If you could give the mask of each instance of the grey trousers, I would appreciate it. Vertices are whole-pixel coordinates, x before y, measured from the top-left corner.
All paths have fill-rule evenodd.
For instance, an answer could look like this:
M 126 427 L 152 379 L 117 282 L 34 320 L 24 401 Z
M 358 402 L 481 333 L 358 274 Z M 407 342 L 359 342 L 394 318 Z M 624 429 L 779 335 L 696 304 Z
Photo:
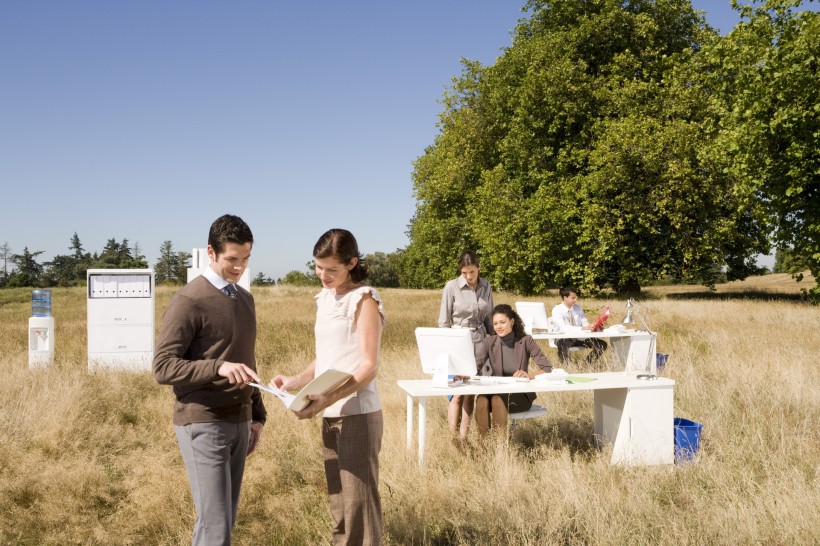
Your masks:
M 337 546 L 346 545 L 373 546 L 382 544 L 383 525 L 382 512 L 378 487 L 379 477 L 379 456 L 383 432 L 383 419 L 381 411 L 364 414 L 324 419 L 322 428 L 323 450 L 331 513 L 335 522 L 333 530 L 333 544 Z
M 221 422 L 195 423 L 174 427 L 187 473 L 197 514 L 192 541 L 193 546 L 230 546 L 233 526 L 236 520 L 240 491 L 249 441 L 250 421 L 237 423 Z

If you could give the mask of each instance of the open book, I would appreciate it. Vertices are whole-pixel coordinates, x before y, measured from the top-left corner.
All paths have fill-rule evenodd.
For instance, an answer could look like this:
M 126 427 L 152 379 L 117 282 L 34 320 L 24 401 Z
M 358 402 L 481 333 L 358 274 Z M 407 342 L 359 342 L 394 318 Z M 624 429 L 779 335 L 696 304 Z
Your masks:
M 307 384 L 295 395 L 274 387 L 251 382 L 248 384 L 277 397 L 289 409 L 295 412 L 300 411 L 307 407 L 311 402 L 308 395 L 320 395 L 333 391 L 348 380 L 352 374 L 330 368 L 326 370 Z

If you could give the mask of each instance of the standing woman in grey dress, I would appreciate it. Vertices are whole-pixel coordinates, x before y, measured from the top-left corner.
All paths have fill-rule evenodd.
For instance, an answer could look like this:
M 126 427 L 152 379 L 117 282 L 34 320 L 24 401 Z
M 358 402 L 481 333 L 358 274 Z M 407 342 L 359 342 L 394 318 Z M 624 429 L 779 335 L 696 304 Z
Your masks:
M 474 351 L 478 352 L 484 338 L 488 332 L 492 332 L 492 315 L 493 303 L 491 286 L 487 280 L 479 276 L 480 264 L 477 255 L 471 250 L 465 250 L 458 259 L 459 277 L 447 282 L 443 290 L 438 326 L 445 328 L 463 328 L 470 329 L 474 346 Z M 474 401 L 474 396 L 451 396 L 448 409 L 448 422 L 451 435 L 454 439 L 458 438 L 462 443 L 467 440 Z

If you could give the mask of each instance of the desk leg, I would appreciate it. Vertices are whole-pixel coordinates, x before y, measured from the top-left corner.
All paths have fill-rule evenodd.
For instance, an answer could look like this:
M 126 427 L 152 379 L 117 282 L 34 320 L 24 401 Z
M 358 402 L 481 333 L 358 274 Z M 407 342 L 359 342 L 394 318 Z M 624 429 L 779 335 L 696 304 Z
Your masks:
M 411 449 L 412 445 L 413 437 L 412 439 L 413 432 L 414 404 L 414 400 L 410 395 L 406 395 L 406 402 L 407 405 L 406 410 L 406 441 L 407 449 Z
M 632 372 L 656 374 L 655 355 L 656 335 L 646 332 L 624 337 L 612 339 L 613 352 L 617 355 L 618 360 L 623 364 L 623 370 Z
M 419 423 L 418 450 L 419 465 L 422 465 L 425 447 L 426 427 L 426 397 L 421 397 L 419 400 Z

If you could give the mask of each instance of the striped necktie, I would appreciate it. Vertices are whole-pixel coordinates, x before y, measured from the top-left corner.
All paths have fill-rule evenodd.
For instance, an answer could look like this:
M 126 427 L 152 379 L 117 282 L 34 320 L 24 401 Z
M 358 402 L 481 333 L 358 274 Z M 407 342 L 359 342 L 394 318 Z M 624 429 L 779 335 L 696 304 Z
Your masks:
M 225 294 L 229 296 L 233 299 L 237 299 L 237 291 L 235 285 L 231 284 L 228 284 L 222 289 Z

